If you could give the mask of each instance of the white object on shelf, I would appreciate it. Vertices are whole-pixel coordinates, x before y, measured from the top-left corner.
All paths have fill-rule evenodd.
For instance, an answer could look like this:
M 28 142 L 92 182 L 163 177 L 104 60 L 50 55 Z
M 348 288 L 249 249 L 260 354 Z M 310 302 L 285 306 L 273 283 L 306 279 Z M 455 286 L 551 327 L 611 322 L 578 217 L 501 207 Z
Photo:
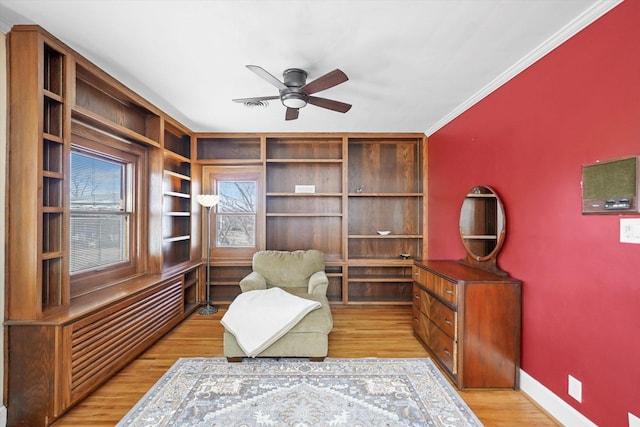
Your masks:
M 315 193 L 315 185 L 295 185 L 295 193 Z
M 380 230 L 376 232 L 380 235 L 389 235 L 390 233 L 390 231 L 388 230 Z

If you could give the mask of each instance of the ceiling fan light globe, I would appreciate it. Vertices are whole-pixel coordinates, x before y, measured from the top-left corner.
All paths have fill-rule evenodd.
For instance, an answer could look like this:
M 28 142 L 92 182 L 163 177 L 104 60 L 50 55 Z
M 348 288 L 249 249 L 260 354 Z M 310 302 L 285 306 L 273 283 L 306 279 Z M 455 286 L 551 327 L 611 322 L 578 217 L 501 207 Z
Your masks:
M 307 104 L 307 97 L 302 94 L 298 93 L 289 93 L 283 95 L 281 99 L 283 105 L 289 108 L 299 109 L 305 107 Z

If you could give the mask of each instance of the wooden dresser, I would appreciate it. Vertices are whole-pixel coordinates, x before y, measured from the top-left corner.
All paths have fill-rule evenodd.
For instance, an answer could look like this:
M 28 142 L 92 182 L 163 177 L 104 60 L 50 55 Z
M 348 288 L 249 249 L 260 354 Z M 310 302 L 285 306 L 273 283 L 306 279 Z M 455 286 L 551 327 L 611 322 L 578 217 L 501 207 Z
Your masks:
M 501 276 L 468 266 L 460 262 L 445 260 L 416 260 L 413 269 L 413 317 L 414 333 L 453 381 L 459 389 L 476 388 L 518 388 L 521 332 L 521 282 L 513 278 Z

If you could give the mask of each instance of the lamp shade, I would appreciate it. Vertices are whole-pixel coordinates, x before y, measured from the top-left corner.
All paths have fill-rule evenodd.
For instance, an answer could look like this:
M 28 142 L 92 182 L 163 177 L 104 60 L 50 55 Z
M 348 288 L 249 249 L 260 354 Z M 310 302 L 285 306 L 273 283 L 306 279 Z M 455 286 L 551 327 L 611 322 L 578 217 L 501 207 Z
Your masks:
M 206 208 L 210 208 L 218 204 L 219 200 L 220 199 L 218 195 L 209 195 L 201 194 L 196 196 L 196 199 L 198 203 L 202 206 Z

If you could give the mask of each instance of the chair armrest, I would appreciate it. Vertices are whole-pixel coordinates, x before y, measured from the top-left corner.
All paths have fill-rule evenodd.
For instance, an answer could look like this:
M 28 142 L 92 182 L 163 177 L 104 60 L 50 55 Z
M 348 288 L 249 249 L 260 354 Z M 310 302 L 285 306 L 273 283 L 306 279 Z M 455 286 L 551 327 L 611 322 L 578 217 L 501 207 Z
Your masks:
M 242 292 L 245 292 L 253 290 L 261 290 L 266 289 L 266 279 L 261 275 L 257 272 L 253 271 L 242 279 L 239 283 L 241 288 Z
M 325 271 L 318 271 L 311 276 L 309 280 L 308 287 L 308 293 L 311 294 L 322 295 L 326 295 L 327 290 L 329 282 Z

